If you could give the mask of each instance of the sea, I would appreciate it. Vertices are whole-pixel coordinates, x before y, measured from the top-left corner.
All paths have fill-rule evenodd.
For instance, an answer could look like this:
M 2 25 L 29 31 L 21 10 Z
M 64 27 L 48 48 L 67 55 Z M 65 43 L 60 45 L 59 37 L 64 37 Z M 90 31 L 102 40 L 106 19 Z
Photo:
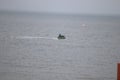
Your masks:
M 114 16 L 94 15 L 80 15 L 60 14 L 36 13 L 4 12 L 0 12 L 0 80 L 117 80 L 117 64 L 120 63 L 120 16 Z M 67 38 L 65 39 L 59 39 L 57 38 L 59 34 L 63 35 Z

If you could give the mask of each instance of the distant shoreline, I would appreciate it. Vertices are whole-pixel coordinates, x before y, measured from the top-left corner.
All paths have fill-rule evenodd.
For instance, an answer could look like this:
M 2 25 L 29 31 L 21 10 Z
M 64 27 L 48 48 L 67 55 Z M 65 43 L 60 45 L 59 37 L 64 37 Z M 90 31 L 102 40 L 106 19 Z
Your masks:
M 72 13 L 74 14 L 70 13 L 61 13 L 47 12 L 38 12 L 24 11 L 14 11 L 4 10 L 0 10 L 0 14 L 25 14 L 34 15 L 32 14 L 39 15 L 43 15 L 56 16 L 64 16 L 73 17 L 80 16 L 84 16 L 91 17 L 89 16 L 94 17 L 111 17 L 120 18 L 120 15 L 118 14 L 114 15 L 116 14 L 112 15 L 114 14 L 108 14 L 110 15 L 106 14 L 78 14 Z

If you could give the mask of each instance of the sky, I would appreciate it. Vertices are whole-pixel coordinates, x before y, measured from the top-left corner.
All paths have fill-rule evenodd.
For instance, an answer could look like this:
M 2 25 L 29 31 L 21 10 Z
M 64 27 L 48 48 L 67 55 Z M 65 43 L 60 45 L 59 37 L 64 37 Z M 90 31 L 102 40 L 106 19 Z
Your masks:
M 120 0 L 0 0 L 0 10 L 17 11 L 39 12 L 45 13 L 43 12 L 50 13 L 57 13 L 72 14 L 97 14 L 112 15 L 120 15 Z

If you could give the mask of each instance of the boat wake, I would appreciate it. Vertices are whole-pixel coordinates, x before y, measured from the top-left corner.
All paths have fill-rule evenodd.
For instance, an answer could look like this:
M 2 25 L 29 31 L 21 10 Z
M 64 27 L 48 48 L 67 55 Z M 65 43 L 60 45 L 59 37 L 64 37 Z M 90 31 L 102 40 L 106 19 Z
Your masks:
M 19 39 L 47 39 L 54 40 L 58 40 L 58 38 L 54 37 L 44 37 L 32 36 L 18 36 L 14 38 Z

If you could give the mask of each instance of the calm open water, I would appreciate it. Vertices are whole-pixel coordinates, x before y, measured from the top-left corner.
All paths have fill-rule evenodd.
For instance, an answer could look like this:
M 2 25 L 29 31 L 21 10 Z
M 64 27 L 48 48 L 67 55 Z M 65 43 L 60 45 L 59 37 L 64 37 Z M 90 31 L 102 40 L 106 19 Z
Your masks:
M 120 17 L 114 16 L 82 16 L 78 15 L 74 16 L 70 15 L 59 15 L 39 14 L 7 13 L 0 13 L 0 80 L 116 80 L 117 76 L 117 63 L 120 62 Z M 66 38 L 65 40 L 58 40 L 57 37 L 59 33 L 63 34 L 67 37 Z

